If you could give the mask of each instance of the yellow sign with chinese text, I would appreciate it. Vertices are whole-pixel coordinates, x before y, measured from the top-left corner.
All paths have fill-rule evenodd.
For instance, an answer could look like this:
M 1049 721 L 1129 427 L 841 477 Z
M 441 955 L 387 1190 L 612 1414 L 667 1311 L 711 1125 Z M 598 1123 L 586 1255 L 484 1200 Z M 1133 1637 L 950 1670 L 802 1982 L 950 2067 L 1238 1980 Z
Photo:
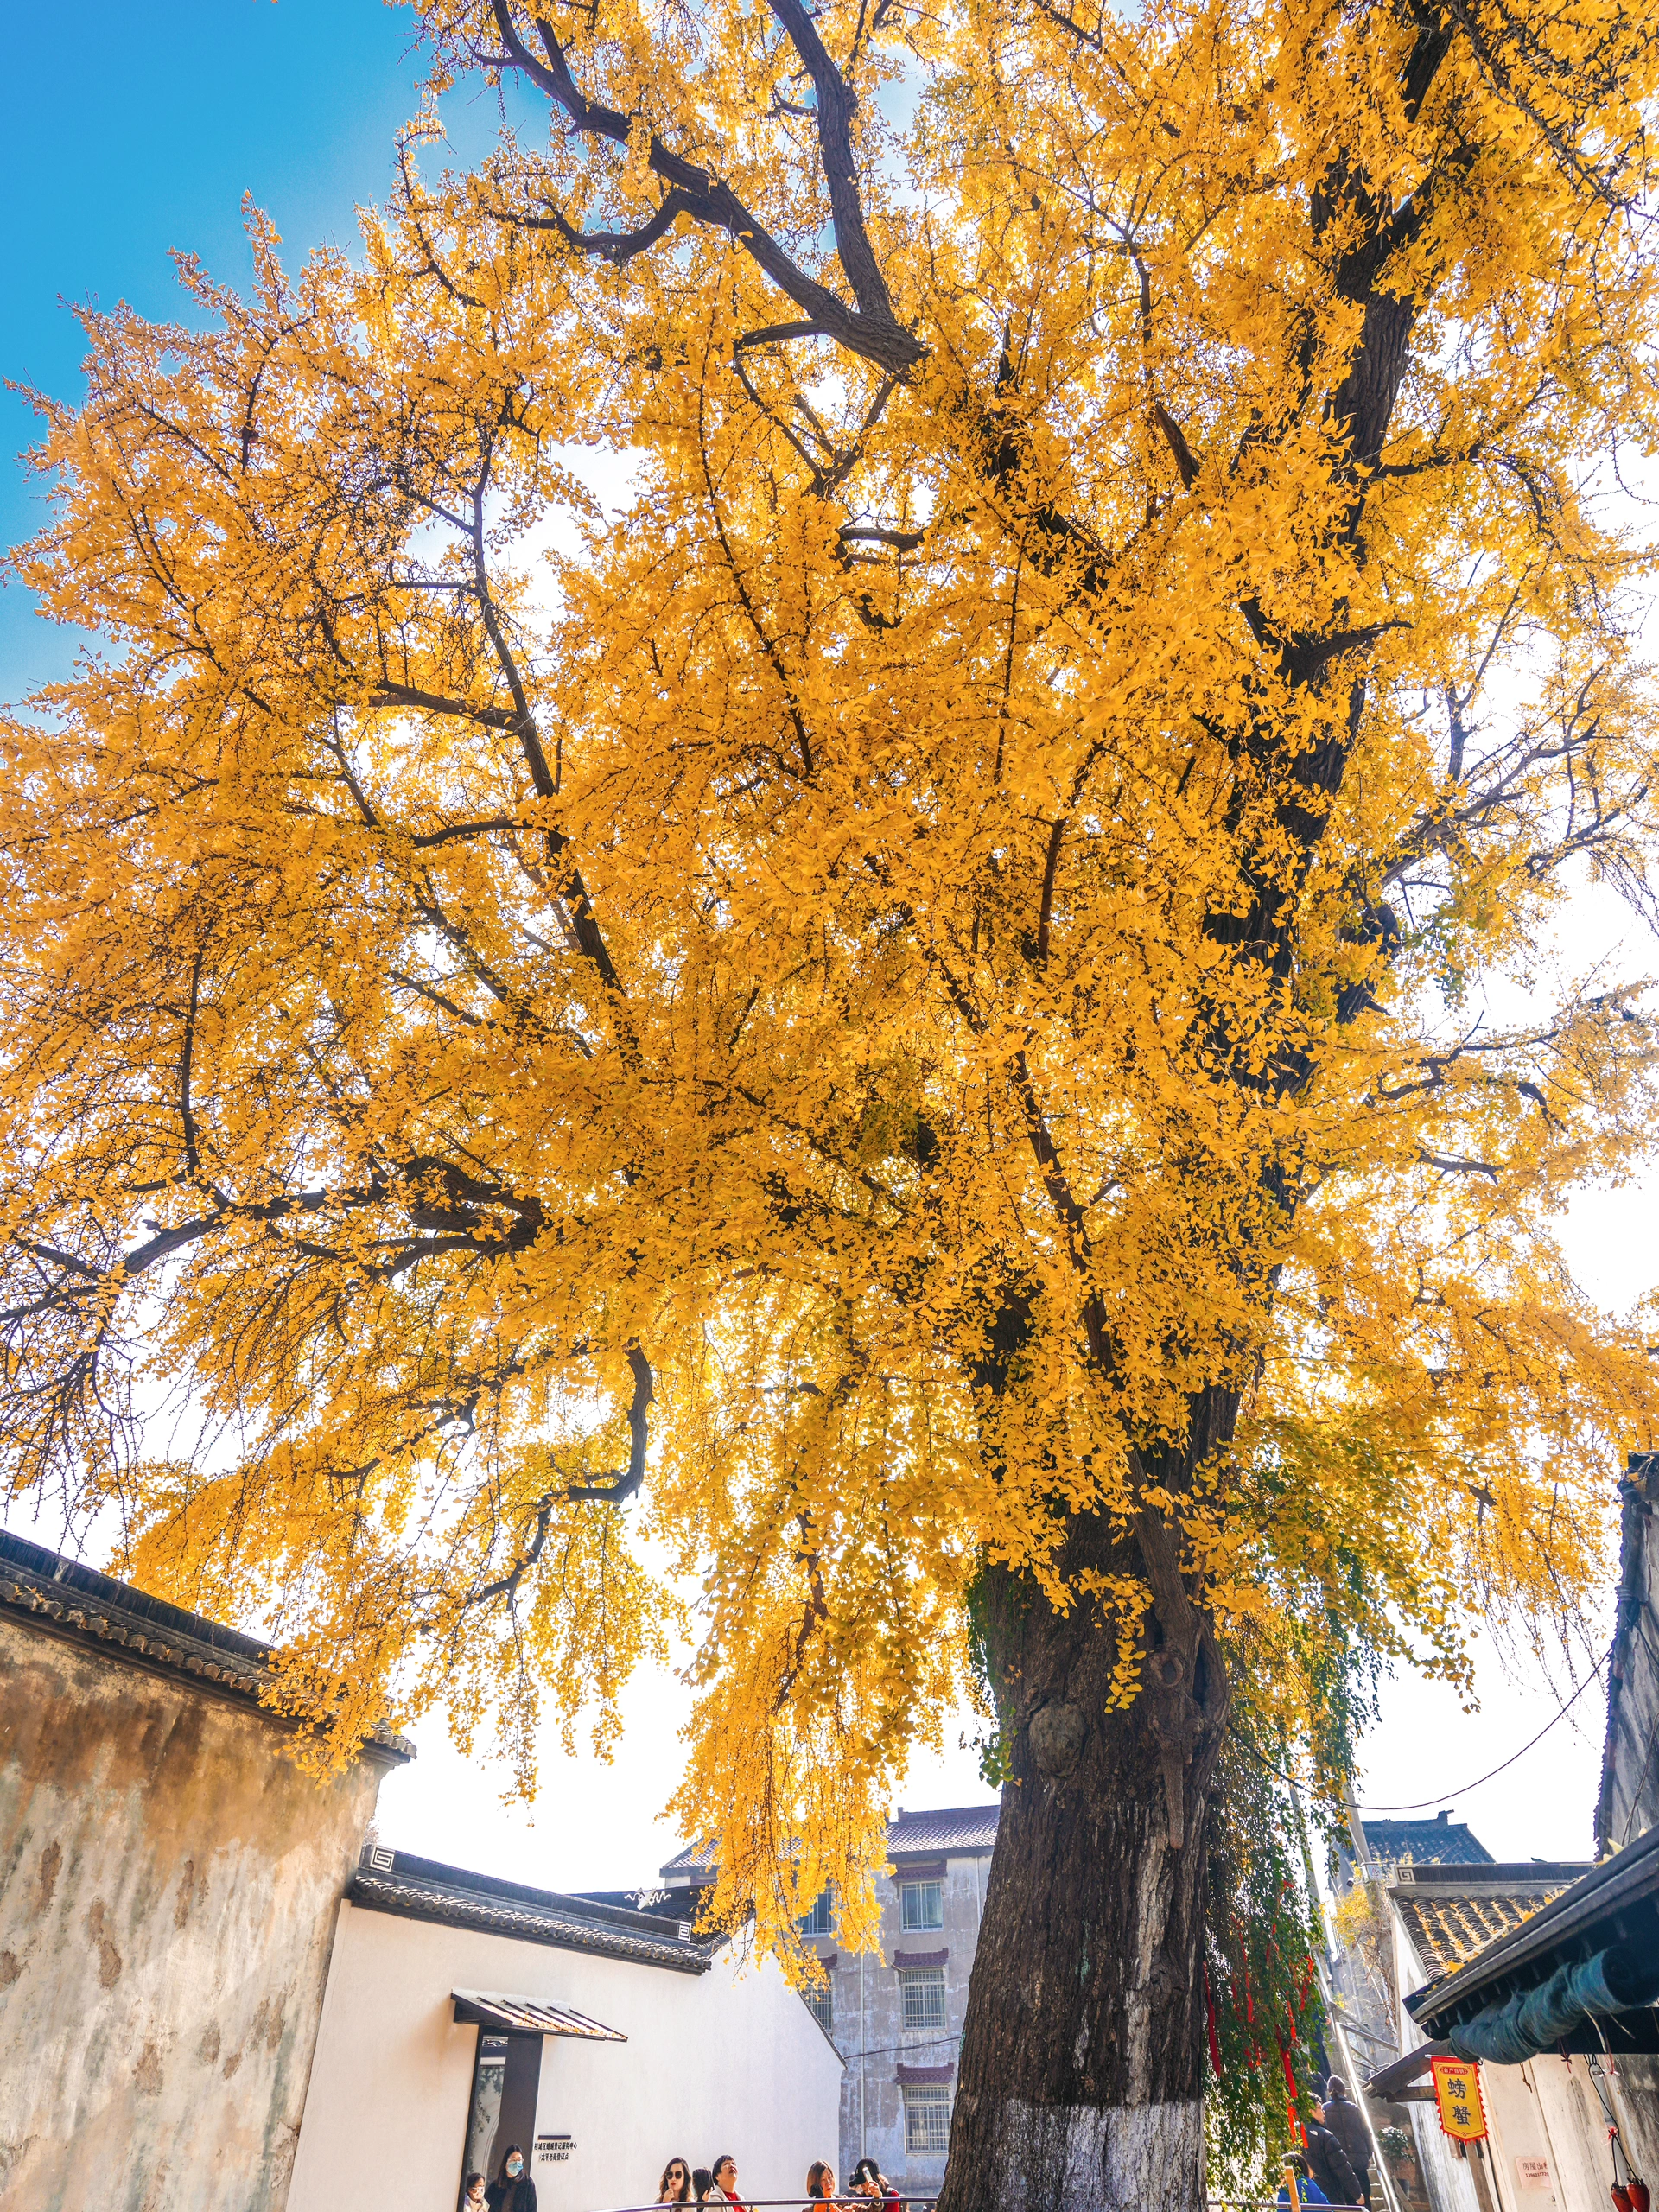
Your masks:
M 1452 2057 L 1434 2057 L 1431 2062 L 1433 2086 L 1441 2127 L 1447 2136 L 1465 2142 L 1484 2139 L 1487 2133 L 1478 2063 Z

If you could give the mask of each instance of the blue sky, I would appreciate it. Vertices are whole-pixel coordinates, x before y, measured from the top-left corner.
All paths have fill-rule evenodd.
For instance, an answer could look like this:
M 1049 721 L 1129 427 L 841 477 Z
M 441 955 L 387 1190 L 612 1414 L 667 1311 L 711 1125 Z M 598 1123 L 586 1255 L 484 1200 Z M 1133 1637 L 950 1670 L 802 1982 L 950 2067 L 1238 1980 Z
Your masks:
M 0 375 L 71 400 L 80 392 L 81 334 L 65 302 L 129 303 L 158 320 L 176 315 L 181 301 L 168 255 L 175 248 L 197 251 L 218 276 L 241 283 L 249 270 L 240 207 L 247 192 L 270 213 L 295 262 L 318 242 L 355 243 L 355 207 L 386 193 L 396 130 L 417 105 L 423 67 L 412 9 L 363 0 L 155 0 L 141 9 L 92 0 L 69 16 L 42 9 L 10 10 L 0 142 Z M 12 700 L 68 663 L 73 639 L 40 621 L 15 583 L 0 594 L 0 700 Z M 17 457 L 35 436 L 34 416 L 19 397 L 0 392 L 0 543 L 10 546 L 38 528 L 43 508 Z M 474 86 L 447 103 L 446 117 L 461 144 L 481 143 L 494 125 L 494 103 Z

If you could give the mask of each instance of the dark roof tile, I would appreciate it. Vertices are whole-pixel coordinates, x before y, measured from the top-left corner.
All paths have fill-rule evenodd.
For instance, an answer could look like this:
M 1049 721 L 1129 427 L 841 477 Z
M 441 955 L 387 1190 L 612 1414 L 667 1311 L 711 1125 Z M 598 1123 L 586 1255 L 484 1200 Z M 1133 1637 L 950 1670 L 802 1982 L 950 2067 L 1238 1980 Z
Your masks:
M 368 1847 L 346 1897 L 359 1907 L 695 1974 L 708 1970 L 715 1947 L 678 1932 L 687 1923 L 592 1902 L 572 1895 L 543 1891 L 377 1847 Z
M 1422 1965 L 1436 1978 L 1470 1961 L 1489 1943 L 1513 1930 L 1572 1885 L 1572 1873 L 1553 1867 L 1544 1873 L 1503 1888 L 1494 1883 L 1477 1883 L 1463 1888 L 1442 1880 L 1431 1885 L 1403 1884 L 1392 1886 L 1389 1892 Z
M 981 1806 L 901 1812 L 887 1823 L 887 1841 L 890 1855 L 896 1857 L 925 1853 L 935 1858 L 957 1854 L 989 1853 L 996 1840 L 1000 1807 L 995 1803 Z M 686 1847 L 661 1866 L 663 1878 L 688 1875 L 712 1879 L 716 1867 L 712 1842 L 704 1840 Z
M 1492 1865 L 1492 1857 L 1465 1823 L 1452 1822 L 1446 1815 L 1423 1820 L 1395 1820 L 1360 1816 L 1370 1854 L 1374 1861 L 1476 1865 Z
M 270 1679 L 271 1647 L 221 1624 L 207 1619 L 3 1529 L 0 1529 L 0 1608 L 53 1634 L 99 1647 L 149 1671 L 168 1674 L 257 1707 Z M 414 1757 L 414 1745 L 389 1731 L 377 1732 L 364 1749 L 371 1759 L 404 1761 Z M 266 1718 L 281 1728 L 294 1725 L 276 1709 L 262 1708 Z

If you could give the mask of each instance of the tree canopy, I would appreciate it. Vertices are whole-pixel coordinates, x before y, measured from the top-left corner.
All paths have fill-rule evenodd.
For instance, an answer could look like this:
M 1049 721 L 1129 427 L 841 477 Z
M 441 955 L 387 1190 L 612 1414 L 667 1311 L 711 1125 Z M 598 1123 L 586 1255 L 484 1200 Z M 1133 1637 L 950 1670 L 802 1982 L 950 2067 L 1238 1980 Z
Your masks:
M 1541 947 L 1574 884 L 1599 878 L 1648 899 L 1659 747 L 1635 634 L 1648 550 L 1625 535 L 1620 481 L 1655 445 L 1648 151 L 1653 17 L 1605 0 L 1153 0 L 1121 12 L 1041 0 L 430 2 L 436 80 L 512 81 L 546 111 L 469 172 L 447 168 L 435 112 L 413 126 L 359 253 L 285 260 L 257 214 L 246 296 L 182 258 L 186 322 L 88 313 L 85 405 L 41 404 L 55 519 L 15 561 L 52 616 L 97 632 L 77 671 L 5 723 L 3 1141 L 7 1483 L 123 1512 L 130 1566 L 154 1588 L 276 1626 L 287 1698 L 336 1757 L 385 1709 L 499 1717 L 526 1784 L 538 1715 L 601 1707 L 690 1605 L 697 1699 L 680 1810 L 721 1846 L 721 1911 L 779 1937 L 834 1873 L 856 1941 L 892 1777 L 974 1688 L 976 1592 L 992 1567 L 1115 1638 L 1114 1699 L 1138 1698 L 1165 1572 L 1217 1635 L 1250 1709 L 1340 1767 L 1344 1683 L 1403 1655 L 1455 1672 L 1471 1618 L 1567 1618 L 1597 1568 L 1609 1453 L 1659 1441 L 1648 1336 L 1576 1287 L 1557 1241 L 1564 1196 L 1637 1160 L 1652 1113 L 1653 1031 L 1639 991 L 1550 978 Z M 1140 1536 L 1142 1567 L 1077 1566 L 1065 1538 L 1084 1519 Z

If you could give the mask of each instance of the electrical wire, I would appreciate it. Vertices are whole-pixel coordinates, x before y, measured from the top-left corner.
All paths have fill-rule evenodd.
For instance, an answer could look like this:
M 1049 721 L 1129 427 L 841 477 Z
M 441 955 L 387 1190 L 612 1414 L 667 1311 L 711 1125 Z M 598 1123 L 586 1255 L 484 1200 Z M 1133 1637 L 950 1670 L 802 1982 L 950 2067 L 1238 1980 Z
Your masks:
M 1360 1814 L 1389 1814 L 1421 1810 L 1440 1806 L 1479 1787 L 1506 1770 L 1532 1749 L 1567 1714 L 1589 1685 L 1599 1679 L 1606 1662 L 1605 1659 L 1599 1662 L 1536 1735 L 1503 1762 L 1474 1781 L 1452 1789 L 1445 1789 L 1421 1802 L 1387 1806 L 1356 1805 L 1354 1809 Z M 1297 1778 L 1282 1771 L 1268 1760 L 1241 1731 L 1230 1726 L 1230 1732 L 1268 1773 L 1294 1788 L 1305 1787 Z
M 909 2042 L 887 2046 L 876 2046 L 856 2051 L 844 2052 L 836 2045 L 838 2055 L 849 2063 L 856 2059 L 907 2052 L 918 2057 L 925 2047 L 939 2042 L 961 2043 L 965 2031 L 915 2031 Z
M 1569 1712 L 1585 1689 L 1599 1678 L 1605 1662 L 1601 1660 L 1539 1732 L 1508 1759 L 1474 1781 L 1414 1803 L 1388 1806 L 1357 1805 L 1356 1809 L 1362 1814 L 1388 1814 L 1426 1809 L 1471 1791 L 1505 1770 L 1533 1748 Z

